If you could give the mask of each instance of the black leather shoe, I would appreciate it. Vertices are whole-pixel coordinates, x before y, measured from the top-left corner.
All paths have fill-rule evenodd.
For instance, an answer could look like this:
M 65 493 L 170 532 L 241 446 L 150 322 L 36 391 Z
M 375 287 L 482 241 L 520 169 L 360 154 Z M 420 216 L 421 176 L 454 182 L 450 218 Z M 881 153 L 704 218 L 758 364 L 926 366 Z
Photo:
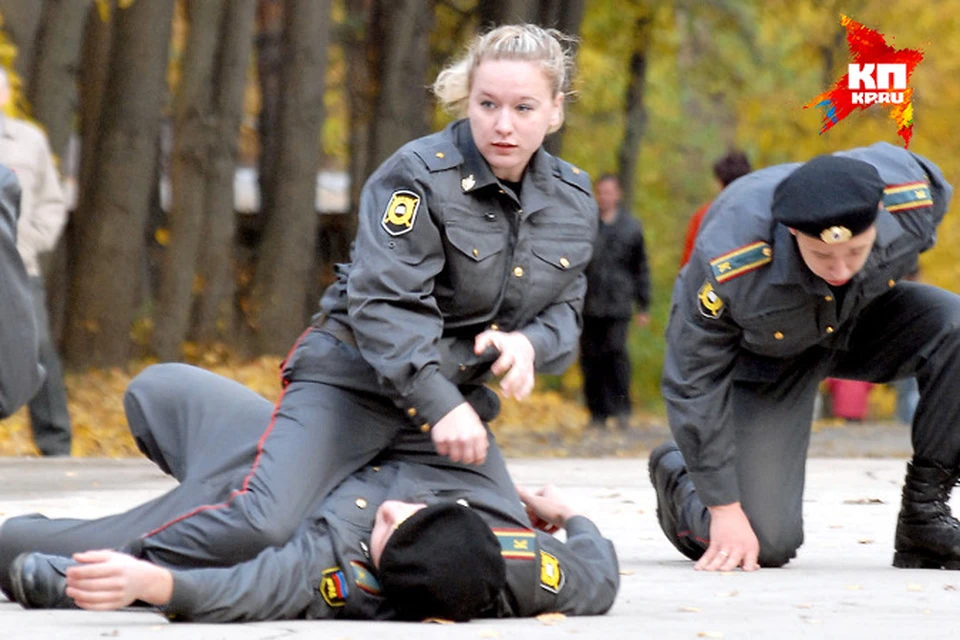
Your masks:
M 697 529 L 709 532 L 709 524 L 703 519 L 707 517 L 706 510 L 697 497 L 694 485 L 688 474 L 682 453 L 674 442 L 668 441 L 658 446 L 651 452 L 648 463 L 648 472 L 657 497 L 657 515 L 661 528 L 670 542 L 683 554 L 693 560 L 698 560 L 706 550 L 707 540 L 698 541 L 693 531 L 695 522 L 699 525 Z
M 65 594 L 67 568 L 76 564 L 70 558 L 33 552 L 20 554 L 12 563 L 9 575 L 13 599 L 25 608 L 36 609 L 51 609 L 76 608 L 74 601 Z

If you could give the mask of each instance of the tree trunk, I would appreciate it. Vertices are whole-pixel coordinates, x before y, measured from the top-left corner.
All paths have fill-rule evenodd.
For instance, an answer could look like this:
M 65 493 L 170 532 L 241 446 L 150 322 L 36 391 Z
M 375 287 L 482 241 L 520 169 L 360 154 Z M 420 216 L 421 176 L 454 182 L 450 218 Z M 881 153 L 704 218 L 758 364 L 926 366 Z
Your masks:
M 64 236 L 66 266 L 64 270 L 65 283 L 61 286 L 63 298 L 61 304 L 66 310 L 71 308 L 70 276 L 76 272 L 81 232 L 86 226 L 83 221 L 86 214 L 91 210 L 90 197 L 93 172 L 96 166 L 96 151 L 99 134 L 99 117 L 108 74 L 113 32 L 113 23 L 109 18 L 104 21 L 99 11 L 93 10 L 88 13 L 85 21 L 81 55 L 84 63 L 79 70 L 79 94 L 78 114 L 80 149 L 79 166 L 76 171 L 77 206 L 70 216 Z M 66 319 L 54 312 L 51 317 L 53 322 L 52 333 L 59 339 L 64 333 Z M 114 14 L 111 7 L 109 16 Z
M 276 173 L 274 167 L 277 158 L 279 138 L 280 97 L 284 90 L 281 83 L 283 64 L 283 34 L 284 12 L 291 10 L 280 0 L 258 0 L 257 13 L 257 37 L 256 42 L 258 79 L 260 88 L 261 104 L 258 119 L 258 138 L 260 147 L 258 171 L 260 206 L 255 225 L 261 233 L 267 223 L 267 217 L 274 208 L 267 200 L 272 196 L 274 189 L 270 181 Z
M 221 22 L 225 7 L 225 0 L 208 0 L 186 6 L 189 29 L 183 60 L 181 80 L 174 105 L 174 141 L 171 156 L 171 176 L 172 198 L 168 219 L 169 241 L 165 248 L 160 277 L 160 284 L 154 316 L 153 349 L 159 360 L 176 360 L 187 331 L 196 263 L 204 214 L 208 163 L 208 147 L 213 144 L 213 121 L 212 86 L 214 78 L 216 49 L 221 36 Z
M 90 212 L 84 216 L 72 282 L 72 308 L 76 310 L 67 328 L 65 351 L 69 361 L 76 366 L 107 366 L 125 363 L 130 351 L 130 330 L 139 304 L 136 295 L 142 270 L 143 234 L 155 175 L 156 147 L 175 0 L 151 0 L 115 10 L 115 33 L 108 81 L 100 117 L 100 136 L 96 151 L 97 163 L 91 184 Z
M 25 88 L 29 83 L 29 75 L 33 67 L 33 60 L 35 49 L 36 37 L 44 11 L 44 0 L 0 0 L 0 17 L 2 17 L 2 28 L 9 36 L 18 49 L 13 65 L 13 70 L 22 80 Z
M 493 27 L 514 23 L 536 23 L 540 9 L 540 0 L 480 0 L 478 4 L 479 21 L 481 30 L 486 31 Z
M 617 156 L 618 160 L 618 176 L 623 193 L 623 203 L 632 203 L 640 146 L 647 120 L 645 102 L 647 55 L 650 36 L 651 17 L 645 16 L 637 20 L 634 26 L 634 44 L 630 62 L 628 87 L 624 108 L 625 130 Z
M 243 115 L 243 101 L 252 44 L 256 0 L 230 0 L 221 25 L 221 38 L 214 94 L 214 143 L 209 149 L 208 181 L 206 188 L 206 218 L 198 267 L 201 286 L 194 305 L 194 339 L 205 342 L 234 333 L 235 317 L 233 311 L 235 280 L 233 275 L 235 223 L 233 188 L 237 160 L 239 131 Z
M 59 157 L 64 153 L 72 128 L 73 117 L 77 104 L 77 85 L 81 46 L 87 17 L 91 10 L 92 0 L 47 0 L 42 21 L 37 39 L 33 70 L 27 94 L 31 104 L 34 118 L 45 127 L 52 152 Z
M 362 2 L 347 3 L 347 17 L 343 33 L 348 82 L 346 86 L 348 104 L 349 130 L 348 142 L 350 187 L 350 214 L 353 227 L 351 237 L 355 235 L 356 225 L 356 212 L 362 187 L 371 170 L 370 155 L 373 146 L 370 142 L 370 134 L 373 122 L 372 114 L 376 91 L 372 74 L 376 71 L 372 67 L 370 54 L 377 46 L 366 37 L 372 18 L 373 0 L 362 0 Z
M 370 38 L 377 44 L 376 69 L 378 89 L 371 137 L 371 152 L 368 158 L 368 175 L 404 143 L 429 132 L 428 109 L 427 69 L 429 62 L 429 35 L 432 26 L 433 2 L 429 0 L 377 0 Z
M 248 321 L 257 334 L 258 350 L 262 353 L 284 353 L 303 329 L 307 316 L 307 298 L 315 259 L 317 216 L 315 205 L 316 183 L 320 157 L 320 136 L 324 113 L 323 102 L 329 27 L 330 0 L 289 0 L 285 20 L 279 128 L 280 136 L 274 177 L 270 181 L 275 190 L 267 200 L 270 205 L 251 296 Z
M 42 20 L 38 33 L 33 69 L 27 93 L 34 117 L 45 128 L 52 153 L 60 160 L 60 172 L 67 173 L 62 158 L 72 131 L 77 102 L 77 87 L 80 54 L 87 16 L 91 11 L 92 0 L 49 0 L 45 3 Z M 51 253 L 43 257 L 43 271 L 46 282 L 49 323 L 54 341 L 61 335 L 68 287 L 67 254 L 67 237 L 65 233 Z
M 544 1 L 540 3 L 538 19 L 538 24 L 544 27 L 557 29 L 567 35 L 575 38 L 579 35 L 585 11 L 584 0 L 559 0 L 557 1 Z M 550 135 L 545 141 L 544 148 L 552 154 L 560 156 L 562 149 L 562 142 L 565 131 L 563 126 L 560 130 Z M 570 45 L 571 56 L 576 57 L 578 48 L 575 43 Z M 564 106 L 568 111 L 573 105 L 569 102 Z M 571 87 L 564 87 L 563 91 L 568 91 Z

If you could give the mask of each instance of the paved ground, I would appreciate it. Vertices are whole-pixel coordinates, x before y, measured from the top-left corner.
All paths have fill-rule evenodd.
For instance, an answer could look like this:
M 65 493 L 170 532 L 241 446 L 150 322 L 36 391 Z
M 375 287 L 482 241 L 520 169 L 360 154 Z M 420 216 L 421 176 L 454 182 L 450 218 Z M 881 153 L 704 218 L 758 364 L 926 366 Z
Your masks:
M 562 487 L 571 501 L 583 507 L 616 544 L 621 561 L 622 587 L 614 608 L 607 616 L 546 621 L 536 620 L 479 621 L 451 626 L 394 623 L 288 622 L 230 625 L 171 624 L 148 610 L 111 613 L 26 611 L 0 598 L 0 638 L 277 638 L 318 637 L 328 639 L 388 637 L 409 638 L 680 638 L 916 638 L 922 630 L 954 629 L 960 600 L 960 574 L 942 571 L 903 571 L 890 567 L 893 534 L 904 467 L 902 458 L 817 458 L 810 460 L 806 503 L 806 541 L 798 559 L 785 568 L 754 573 L 700 574 L 667 543 L 656 524 L 654 495 L 646 475 L 645 457 L 612 459 L 516 459 L 510 466 L 518 482 L 535 485 L 550 481 Z M 158 494 L 172 483 L 144 461 L 0 459 L 0 519 L 39 510 L 53 516 L 93 517 L 116 511 Z M 890 436 L 890 448 L 904 446 L 905 432 Z M 885 438 L 867 431 L 860 435 L 875 444 Z M 815 437 L 814 450 L 822 444 L 837 434 Z

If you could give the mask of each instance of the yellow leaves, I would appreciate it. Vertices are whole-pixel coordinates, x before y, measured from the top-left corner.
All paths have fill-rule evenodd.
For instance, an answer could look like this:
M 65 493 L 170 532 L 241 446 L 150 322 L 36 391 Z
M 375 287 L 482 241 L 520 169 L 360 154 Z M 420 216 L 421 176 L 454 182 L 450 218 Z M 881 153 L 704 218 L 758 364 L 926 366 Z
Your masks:
M 566 620 L 566 615 L 558 612 L 556 613 L 545 613 L 537 616 L 536 619 L 542 624 L 549 626 L 553 626 Z
M 110 0 L 96 0 L 96 6 L 98 13 L 99 17 L 102 22 L 107 22 L 110 18 Z

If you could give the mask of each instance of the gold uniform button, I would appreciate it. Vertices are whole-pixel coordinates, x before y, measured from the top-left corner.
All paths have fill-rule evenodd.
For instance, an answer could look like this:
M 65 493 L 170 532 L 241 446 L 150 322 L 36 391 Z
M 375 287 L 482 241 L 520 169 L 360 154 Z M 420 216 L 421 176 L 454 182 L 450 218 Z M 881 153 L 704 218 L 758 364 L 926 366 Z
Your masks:
M 893 287 L 895 286 L 896 282 L 895 280 L 891 279 L 888 282 L 888 286 L 892 288 Z
M 459 370 L 461 371 L 465 371 L 467 367 L 463 364 L 460 364 L 459 366 Z
M 517 266 L 513 271 L 514 275 L 519 278 L 523 276 L 524 272 L 523 268 L 519 266 Z
M 416 416 L 417 414 L 417 410 L 413 407 L 411 407 L 407 409 L 407 415 L 412 418 Z
M 490 325 L 490 330 L 497 331 L 499 330 L 499 328 L 498 324 L 494 323 Z
M 782 332 L 778 331 L 774 333 L 774 338 L 777 340 L 781 340 L 784 338 L 784 334 Z
M 574 174 L 579 175 L 581 172 L 582 171 L 578 168 L 574 166 L 572 170 Z
M 475 247 L 472 251 L 472 253 L 474 257 L 478 257 L 479 255 L 479 250 L 476 248 Z
M 358 508 L 362 509 L 366 508 L 368 503 L 367 502 L 364 498 L 358 498 L 355 500 L 355 504 Z
M 505 194 L 505 191 L 502 189 L 498 189 L 498 193 L 501 194 Z
M 445 156 L 446 155 L 442 152 L 436 152 L 435 156 L 438 158 L 443 159 Z
M 833 297 L 829 295 L 825 296 L 824 300 L 828 302 L 832 302 L 833 301 Z
M 559 261 L 560 265 L 564 268 L 566 268 L 570 265 L 569 260 L 565 257 L 561 257 Z
M 826 328 L 826 332 L 827 334 L 831 334 L 835 331 L 834 327 L 830 326 L 827 326 Z
M 429 423 L 424 423 L 421 427 L 421 432 L 426 433 L 430 431 L 431 427 Z
M 381 468 L 380 466 L 374 466 L 372 467 L 374 471 L 374 472 L 378 472 L 382 469 Z

